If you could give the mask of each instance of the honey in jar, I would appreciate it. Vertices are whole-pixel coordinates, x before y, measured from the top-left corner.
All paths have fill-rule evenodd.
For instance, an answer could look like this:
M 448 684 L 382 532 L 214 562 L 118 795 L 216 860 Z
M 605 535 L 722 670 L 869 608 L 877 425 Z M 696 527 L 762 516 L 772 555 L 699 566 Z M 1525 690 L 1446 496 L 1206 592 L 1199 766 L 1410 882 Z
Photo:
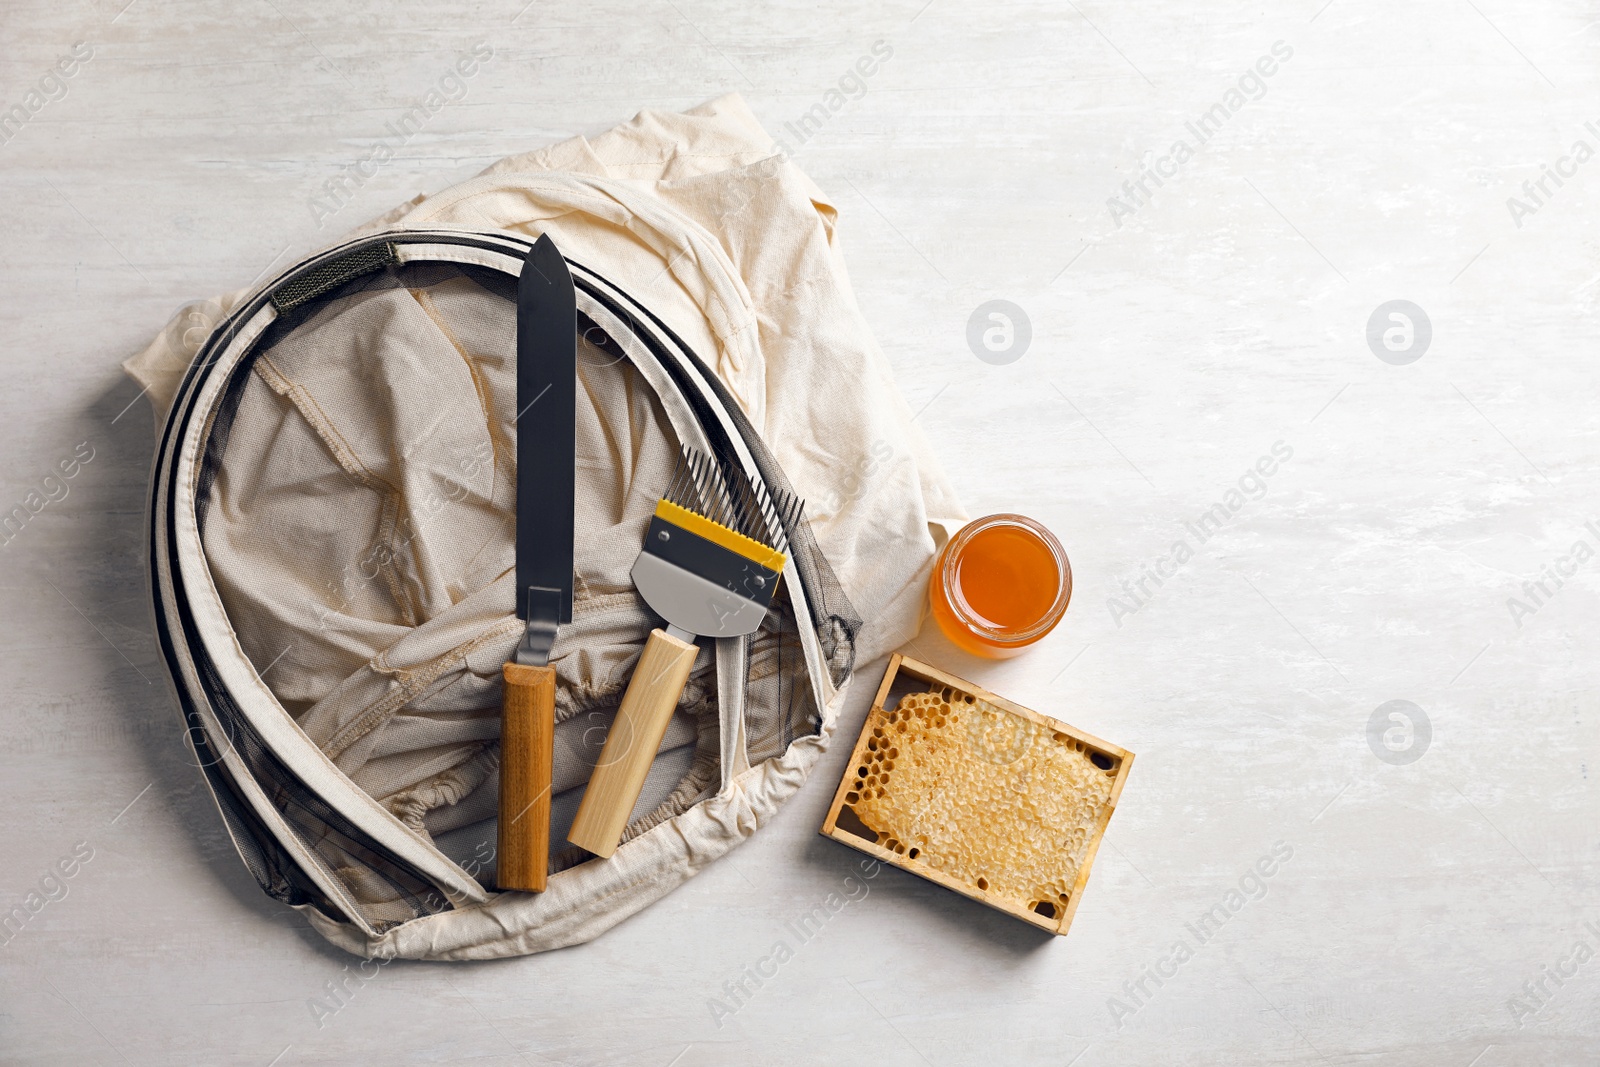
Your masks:
M 1030 519 L 1016 514 L 999 514 L 976 520 L 963 527 L 947 544 L 936 559 L 930 584 L 931 612 L 946 636 L 965 651 L 992 659 L 1015 656 L 1047 634 L 1058 623 L 1070 599 L 1072 583 L 1070 565 L 1062 546 L 1047 529 Z

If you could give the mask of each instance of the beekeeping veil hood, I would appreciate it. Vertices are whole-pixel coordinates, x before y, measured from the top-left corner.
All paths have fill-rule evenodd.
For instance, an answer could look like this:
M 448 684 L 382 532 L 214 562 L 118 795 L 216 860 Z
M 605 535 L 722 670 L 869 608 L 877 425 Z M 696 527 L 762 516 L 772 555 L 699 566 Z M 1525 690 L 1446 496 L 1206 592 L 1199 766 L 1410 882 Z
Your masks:
M 368 957 L 474 958 L 534 952 L 589 939 L 659 897 L 754 832 L 803 781 L 831 732 L 852 666 L 906 639 L 917 627 L 924 569 L 944 531 L 962 518 L 897 395 L 852 299 L 833 240 L 834 211 L 807 178 L 779 156 L 736 97 L 681 115 L 642 114 L 624 128 L 501 162 L 473 181 L 411 204 L 251 289 L 187 307 L 130 367 L 163 411 L 149 522 L 158 634 L 199 761 L 240 854 L 267 893 L 300 909 L 329 940 Z M 621 846 L 610 861 L 558 850 L 545 894 L 493 892 L 500 671 L 521 631 L 514 614 L 515 286 L 523 255 L 539 233 L 550 233 L 573 269 L 579 317 L 575 614 L 552 650 L 558 677 L 554 833 L 560 842 L 653 619 L 627 573 L 681 444 L 723 453 L 747 481 L 803 496 L 809 520 L 786 532 L 793 549 L 781 592 L 756 634 L 704 647 Z

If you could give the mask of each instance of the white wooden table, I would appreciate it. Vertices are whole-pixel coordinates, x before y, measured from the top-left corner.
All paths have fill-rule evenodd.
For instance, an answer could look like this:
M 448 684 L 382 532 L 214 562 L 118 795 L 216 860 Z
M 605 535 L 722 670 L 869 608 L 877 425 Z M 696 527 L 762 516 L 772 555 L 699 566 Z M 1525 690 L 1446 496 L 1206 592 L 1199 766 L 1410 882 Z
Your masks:
M 23 1064 L 964 1064 L 1590 1064 L 1600 1057 L 1600 803 L 1596 360 L 1599 29 L 1580 6 L 1464 0 L 1419 5 L 1029 2 L 991 8 L 950 2 L 763 7 L 715 1 L 423 5 L 17 0 L 2 15 L 0 106 L 24 110 L 0 135 L 1 506 L 31 513 L 0 553 L 6 707 L 0 718 L 0 912 L 53 896 L 0 946 L 0 1063 Z M 1058 941 L 899 872 L 885 871 L 727 1019 L 711 1002 L 853 869 L 857 854 L 815 835 L 849 746 L 837 743 L 813 782 L 749 845 L 593 944 L 537 958 L 484 965 L 390 964 L 366 976 L 252 884 L 188 759 L 148 622 L 140 536 L 152 417 L 118 367 L 183 300 L 233 288 L 408 197 L 465 178 L 501 156 L 615 124 L 644 107 L 679 109 L 736 89 L 838 204 L 858 297 L 972 514 L 1020 509 L 1056 530 L 1076 564 L 1077 593 L 1064 625 L 1030 656 L 998 666 L 970 662 L 926 629 L 911 652 L 1139 753 L 1070 937 Z M 479 41 L 495 59 L 327 219 L 316 198 Z M 967 320 L 989 300 L 1013 302 L 1032 325 L 1027 350 L 1005 365 L 975 357 Z M 803 140 L 785 134 L 881 40 L 893 55 Z M 852 738 L 882 664 L 873 664 L 841 729 Z M 1369 319 L 1395 299 L 1420 307 L 1405 320 Z

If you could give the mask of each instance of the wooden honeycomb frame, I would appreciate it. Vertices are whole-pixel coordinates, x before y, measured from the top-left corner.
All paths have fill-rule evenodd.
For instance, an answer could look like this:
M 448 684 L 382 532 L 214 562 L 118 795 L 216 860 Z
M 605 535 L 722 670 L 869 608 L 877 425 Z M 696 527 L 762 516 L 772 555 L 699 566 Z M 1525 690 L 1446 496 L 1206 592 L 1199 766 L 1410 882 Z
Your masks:
M 897 654 L 893 655 L 821 829 L 821 834 L 1059 936 L 1066 934 L 1081 898 L 1095 855 L 1134 758 L 1133 753 L 916 660 Z M 1110 779 L 1110 791 L 1089 823 L 1090 831 L 1075 870 L 1065 869 L 1062 873 L 1071 889 L 1062 894 L 1068 898 L 1021 903 L 989 888 L 989 880 L 981 876 L 970 879 L 954 876 L 919 858 L 919 852 L 870 828 L 846 799 L 852 795 L 861 800 L 857 787 L 865 780 L 857 769 L 886 767 L 881 785 L 891 788 L 894 760 L 878 747 L 897 712 L 884 706 L 897 682 L 904 683 L 908 678 L 926 683 L 928 690 L 942 690 L 974 702 L 976 707 L 1019 717 L 1049 733 L 1030 733 L 1048 743 L 1071 746 Z M 899 707 L 904 694 L 892 702 Z M 989 763 L 1006 762 L 987 757 Z

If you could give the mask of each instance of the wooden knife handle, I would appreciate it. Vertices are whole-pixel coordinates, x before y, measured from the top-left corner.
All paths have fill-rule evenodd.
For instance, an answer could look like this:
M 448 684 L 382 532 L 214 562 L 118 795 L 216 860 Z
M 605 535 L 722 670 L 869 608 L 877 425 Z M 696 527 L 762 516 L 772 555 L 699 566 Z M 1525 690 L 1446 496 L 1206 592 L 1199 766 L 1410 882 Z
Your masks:
M 646 643 L 568 835 L 568 840 L 601 857 L 609 857 L 615 851 L 699 651 L 698 646 L 655 628 Z
M 542 892 L 547 886 L 554 723 L 555 669 L 507 662 L 503 670 L 504 687 L 502 727 L 496 883 L 500 889 Z

